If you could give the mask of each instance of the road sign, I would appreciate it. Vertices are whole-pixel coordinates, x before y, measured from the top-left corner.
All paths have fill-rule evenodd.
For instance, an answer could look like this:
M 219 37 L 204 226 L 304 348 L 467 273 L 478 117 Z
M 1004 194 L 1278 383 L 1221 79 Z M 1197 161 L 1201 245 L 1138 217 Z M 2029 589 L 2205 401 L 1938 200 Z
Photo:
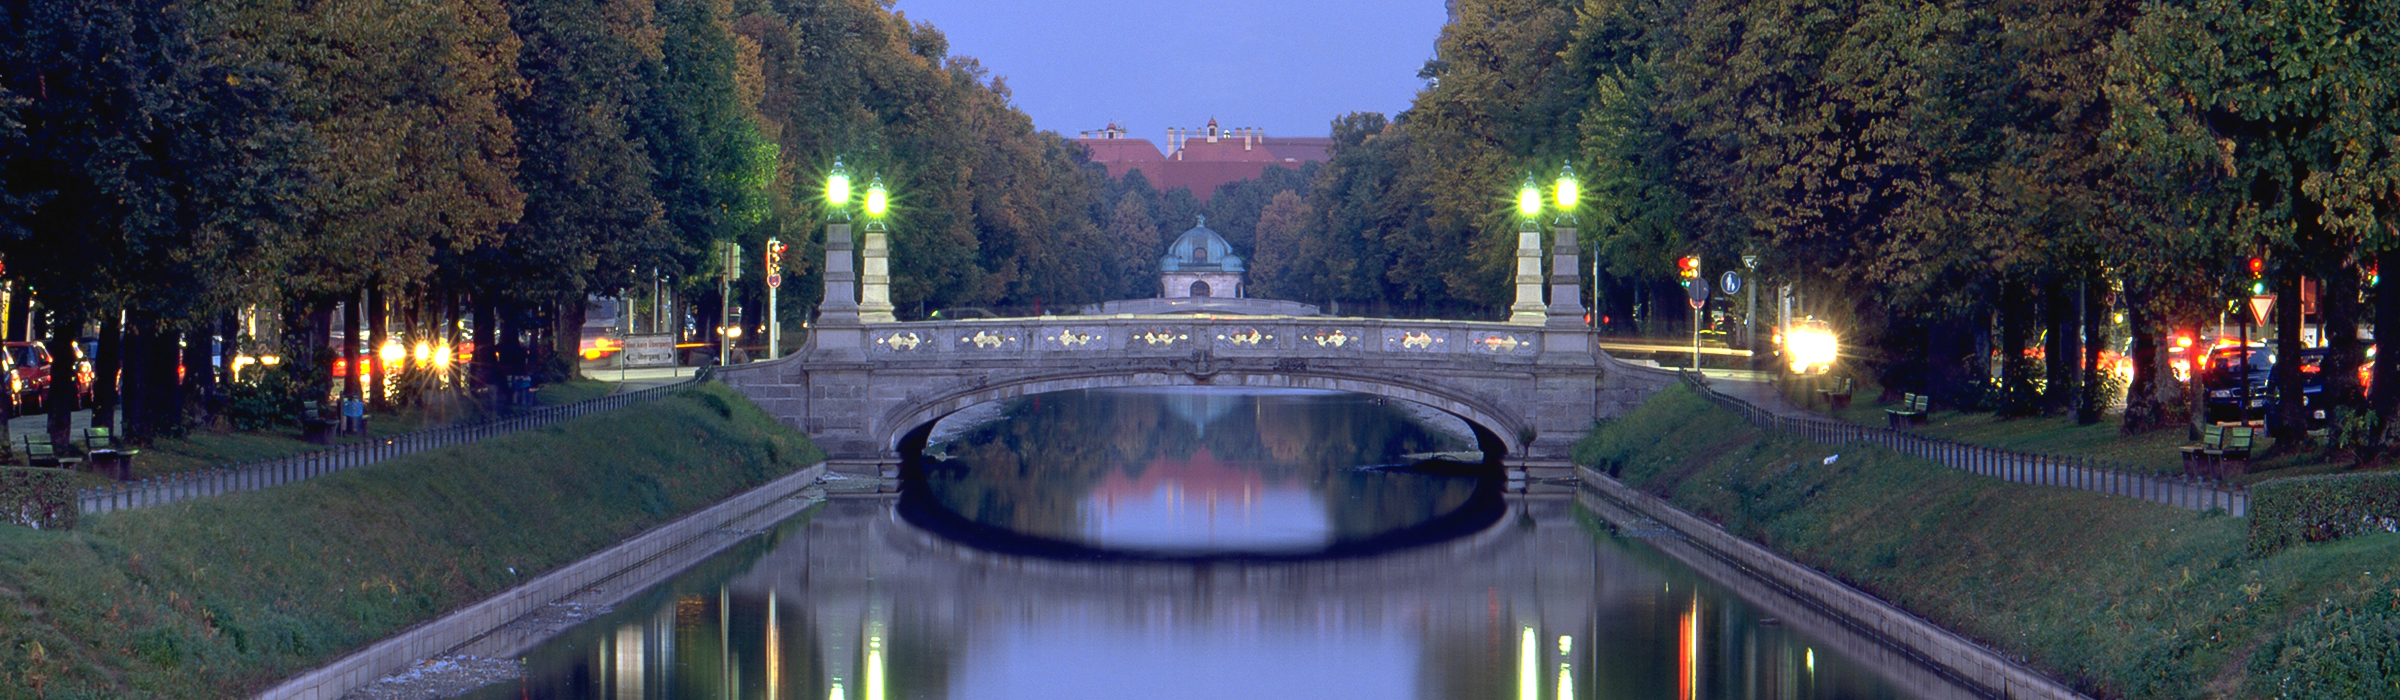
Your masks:
M 1690 305 L 1696 310 L 1702 308 L 1711 291 L 1705 279 L 1694 279 L 1687 289 Z
M 2276 300 L 2275 295 L 2253 295 L 2249 300 L 2257 324 L 2264 325 L 2268 323 L 2268 316 Z
M 780 273 L 770 273 L 765 280 L 769 288 L 779 288 L 782 280 Z
M 1720 285 L 1726 294 L 1738 294 L 1744 282 L 1735 272 L 1727 271 L 1720 277 Z

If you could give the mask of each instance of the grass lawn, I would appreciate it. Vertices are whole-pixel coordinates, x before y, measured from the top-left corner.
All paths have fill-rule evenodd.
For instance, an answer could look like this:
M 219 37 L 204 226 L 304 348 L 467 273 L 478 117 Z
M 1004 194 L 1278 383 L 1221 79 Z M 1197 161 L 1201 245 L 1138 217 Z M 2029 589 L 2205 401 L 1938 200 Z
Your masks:
M 290 485 L 133 511 L 88 516 L 70 532 L 0 527 L 0 698 L 243 697 L 295 672 L 501 590 L 675 517 L 821 460 L 815 447 L 723 386 L 710 385 L 677 396 L 466 445 L 422 453 Z
M 1594 432 L 1578 447 L 1578 460 L 1725 525 L 1734 531 L 2041 669 L 2098 698 L 2269 697 L 2325 699 L 2400 696 L 2400 534 L 2380 533 L 2337 542 L 2297 546 L 2263 558 L 2248 553 L 2247 520 L 2076 490 L 2016 484 L 1954 470 L 1865 443 L 1831 446 L 1764 433 L 1679 386 Z

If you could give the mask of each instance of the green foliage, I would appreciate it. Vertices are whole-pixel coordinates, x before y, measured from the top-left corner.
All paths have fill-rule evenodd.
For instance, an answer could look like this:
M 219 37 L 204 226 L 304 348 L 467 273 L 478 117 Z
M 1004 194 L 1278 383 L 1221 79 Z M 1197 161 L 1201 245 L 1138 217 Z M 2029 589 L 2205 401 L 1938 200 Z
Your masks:
M 2400 532 L 2400 471 L 2359 474 L 2306 476 L 2262 482 L 2251 488 L 2250 538 L 2252 550 L 2265 555 L 2306 542 L 2321 542 L 2377 532 Z
M 309 372 L 295 363 L 282 363 L 274 366 L 253 368 L 242 379 L 227 387 L 228 402 L 224 413 L 234 429 L 246 432 L 262 430 L 272 426 L 297 424 L 302 403 L 318 392 L 313 388 L 323 386 L 323 378 L 311 379 L 300 375 Z
M 2400 580 L 2385 564 L 2400 560 L 2400 535 L 2379 534 L 2257 558 L 2247 552 L 2242 519 L 2073 490 L 2026 486 L 1960 472 L 1867 443 L 1828 445 L 1762 433 L 1679 386 L 1594 431 L 1579 447 L 1578 458 L 1617 471 L 1627 485 L 1663 496 L 1756 541 L 2059 677 L 2092 697 L 2189 698 L 2232 684 L 2258 696 L 2379 697 L 2390 678 L 2390 605 Z
M 2335 598 L 2327 598 L 2261 646 L 2251 660 L 2249 695 L 2278 700 L 2335 700 L 2400 697 L 2400 581 L 2389 572 L 2366 571 Z
M 822 459 L 810 443 L 721 386 L 709 386 L 670 399 L 265 490 L 89 518 L 72 533 L 0 527 L 0 697 L 234 697 L 456 607 L 485 597 L 662 522 Z M 730 407 L 730 419 L 705 402 Z
M 0 465 L 0 527 L 22 525 L 44 530 L 61 530 L 73 528 L 79 519 L 79 504 L 70 473 L 63 469 L 6 467 Z

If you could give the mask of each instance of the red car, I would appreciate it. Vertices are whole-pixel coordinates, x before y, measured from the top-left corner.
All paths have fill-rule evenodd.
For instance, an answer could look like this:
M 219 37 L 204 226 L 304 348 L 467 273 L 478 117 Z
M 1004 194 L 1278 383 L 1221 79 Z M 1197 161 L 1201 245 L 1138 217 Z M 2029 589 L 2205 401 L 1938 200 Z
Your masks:
M 5 407 L 9 416 L 25 415 L 39 410 L 50 385 L 51 357 L 47 350 L 37 343 L 18 341 L 0 343 L 5 352 L 8 371 L 8 401 Z

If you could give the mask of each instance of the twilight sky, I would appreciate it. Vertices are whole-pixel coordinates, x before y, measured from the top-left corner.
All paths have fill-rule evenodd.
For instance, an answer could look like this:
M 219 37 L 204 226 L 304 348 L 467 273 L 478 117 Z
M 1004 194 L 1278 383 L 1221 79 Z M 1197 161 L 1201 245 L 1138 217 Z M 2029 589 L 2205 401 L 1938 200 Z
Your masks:
M 1117 121 L 1134 136 L 1162 142 L 1168 126 L 1200 127 L 1213 116 L 1225 127 L 1262 127 L 1269 136 L 1324 136 L 1332 119 L 1349 111 L 1398 112 L 1423 84 L 1415 75 L 1433 52 L 1435 39 L 1447 17 L 1442 0 L 1217 0 L 1201 3 L 1159 2 L 1155 0 L 898 0 L 894 7 L 915 22 L 930 22 L 948 37 L 952 54 L 972 56 L 1011 87 L 1014 102 L 1032 117 L 1036 127 L 1072 136 Z

